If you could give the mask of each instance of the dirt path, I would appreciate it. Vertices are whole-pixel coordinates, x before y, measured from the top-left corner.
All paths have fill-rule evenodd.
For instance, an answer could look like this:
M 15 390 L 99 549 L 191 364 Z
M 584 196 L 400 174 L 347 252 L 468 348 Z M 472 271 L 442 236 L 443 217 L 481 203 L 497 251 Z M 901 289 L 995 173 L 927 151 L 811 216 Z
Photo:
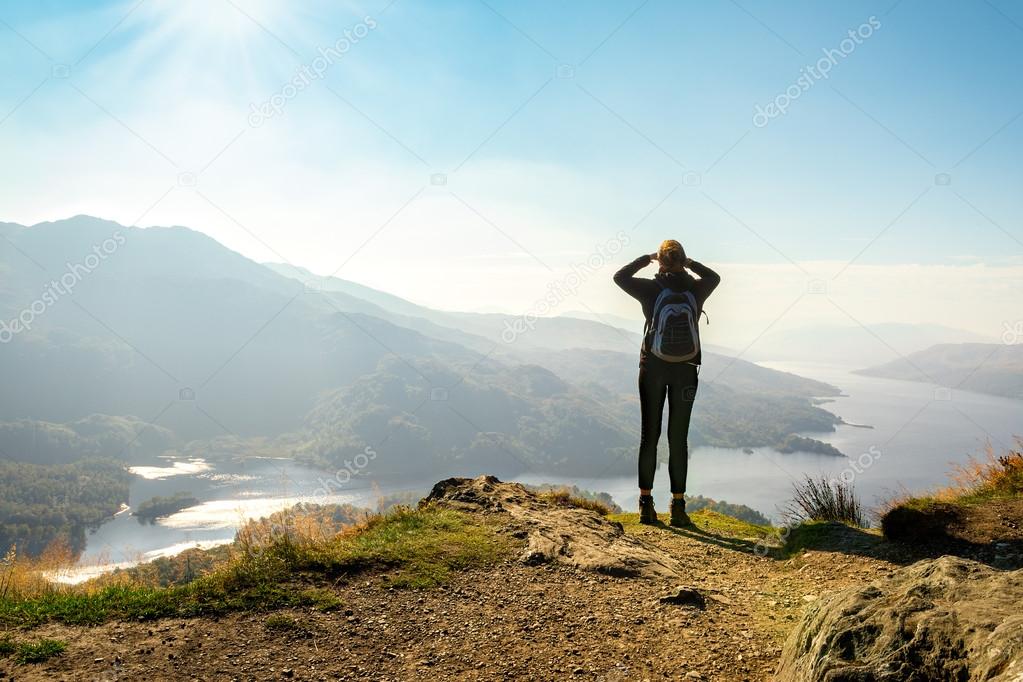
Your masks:
M 16 666 L 8 660 L 0 663 L 0 679 L 137 680 L 324 680 L 347 679 L 402 680 L 584 679 L 597 680 L 762 680 L 771 677 L 784 638 L 805 605 L 823 592 L 869 581 L 896 567 L 892 563 L 864 556 L 814 551 L 788 561 L 761 557 L 751 551 L 751 543 L 719 531 L 685 531 L 627 523 L 626 533 L 661 549 L 680 562 L 684 578 L 656 580 L 609 577 L 554 564 L 529 567 L 515 560 L 491 570 L 463 573 L 445 588 L 426 590 L 393 590 L 379 576 L 336 587 L 343 607 L 329 613 L 298 609 L 272 614 L 241 613 L 219 619 L 167 620 L 148 623 L 113 623 L 89 628 L 46 625 L 30 634 L 69 642 L 67 653 L 42 665 Z M 681 584 L 696 587 L 707 599 L 703 610 L 659 601 Z

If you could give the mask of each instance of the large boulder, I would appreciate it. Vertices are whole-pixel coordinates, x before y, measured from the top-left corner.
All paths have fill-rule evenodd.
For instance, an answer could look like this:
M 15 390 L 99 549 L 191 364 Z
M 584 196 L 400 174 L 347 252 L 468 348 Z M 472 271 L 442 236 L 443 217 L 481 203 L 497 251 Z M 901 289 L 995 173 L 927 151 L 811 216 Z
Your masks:
M 777 675 L 778 680 L 845 682 L 938 682 L 944 680 L 966 681 L 1019 682 L 1023 679 L 1023 570 L 1004 572 L 973 561 L 947 556 L 937 559 L 917 562 L 867 586 L 839 591 L 812 604 L 785 644 Z
M 453 478 L 438 482 L 421 504 L 433 504 L 472 513 L 496 513 L 502 515 L 505 525 L 512 534 L 527 539 L 527 547 L 520 558 L 525 564 L 556 563 L 614 576 L 663 579 L 680 577 L 678 562 L 659 549 L 626 534 L 620 524 L 587 509 L 560 506 L 516 483 L 505 483 L 492 476 L 482 476 L 474 479 Z

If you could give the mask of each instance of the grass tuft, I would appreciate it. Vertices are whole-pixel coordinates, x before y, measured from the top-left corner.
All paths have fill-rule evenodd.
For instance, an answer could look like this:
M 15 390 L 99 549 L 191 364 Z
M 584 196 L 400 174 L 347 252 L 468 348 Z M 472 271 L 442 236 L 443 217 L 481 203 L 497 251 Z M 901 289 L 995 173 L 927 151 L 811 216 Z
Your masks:
M 825 477 L 815 478 L 806 475 L 804 482 L 793 485 L 793 498 L 783 511 L 788 519 L 806 521 L 832 521 L 865 528 L 869 524 L 859 501 L 856 497 L 852 485 L 838 480 L 830 480 Z
M 6 658 L 10 657 L 20 664 L 41 663 L 64 653 L 67 647 L 66 643 L 60 640 L 44 639 L 34 643 L 17 643 L 9 636 L 5 636 L 0 641 L 0 658 Z
M 540 498 L 555 506 L 562 507 L 573 507 L 580 508 L 595 512 L 603 516 L 607 516 L 615 512 L 609 505 L 595 499 L 591 499 L 572 494 L 570 490 L 565 488 L 546 491 L 539 494 Z
M 290 614 L 276 613 L 267 617 L 264 623 L 264 627 L 270 632 L 277 634 L 299 637 L 310 637 L 314 635 L 314 629 L 307 623 L 296 618 Z
M 41 663 L 59 655 L 63 654 L 67 647 L 66 643 L 62 641 L 50 639 L 43 639 L 36 643 L 32 644 L 22 644 L 18 646 L 18 649 L 14 657 L 15 661 L 22 664 L 37 663 Z

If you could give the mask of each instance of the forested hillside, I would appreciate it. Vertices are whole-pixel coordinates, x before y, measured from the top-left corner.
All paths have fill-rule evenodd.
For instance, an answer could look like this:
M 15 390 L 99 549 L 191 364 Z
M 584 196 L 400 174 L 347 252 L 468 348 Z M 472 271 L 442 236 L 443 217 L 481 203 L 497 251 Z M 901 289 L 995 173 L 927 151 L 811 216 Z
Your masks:
M 108 460 L 88 460 L 72 464 L 42 465 L 0 460 L 0 552 L 5 552 L 13 545 L 17 545 L 19 551 L 32 555 L 38 554 L 54 541 L 65 540 L 72 551 L 77 553 L 84 545 L 86 530 L 116 513 L 122 504 L 128 501 L 128 474 L 121 463 Z

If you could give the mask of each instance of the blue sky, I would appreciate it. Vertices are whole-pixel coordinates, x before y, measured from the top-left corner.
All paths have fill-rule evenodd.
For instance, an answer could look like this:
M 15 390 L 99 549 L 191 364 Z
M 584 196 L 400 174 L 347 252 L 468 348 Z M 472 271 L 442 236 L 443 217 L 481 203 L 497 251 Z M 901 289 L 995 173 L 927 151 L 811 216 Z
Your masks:
M 854 293 L 882 279 L 889 286 L 847 301 L 865 321 L 937 321 L 943 307 L 897 284 L 910 277 L 928 291 L 943 281 L 974 296 L 990 277 L 995 297 L 973 325 L 996 335 L 1019 291 L 1010 283 L 1023 262 L 1023 165 L 1023 7 L 1007 0 L 972 3 L 912 0 L 847 3 L 728 1 L 714 3 L 438 1 L 324 3 L 275 0 L 132 0 L 128 2 L 0 2 L 0 220 L 33 223 L 85 212 L 138 225 L 186 224 L 257 260 L 282 260 L 371 284 L 437 307 L 522 309 L 542 295 L 545 286 L 623 230 L 630 243 L 578 295 L 594 310 L 626 312 L 603 275 L 667 237 L 680 238 L 693 256 L 734 274 L 734 282 L 777 281 L 766 320 L 817 276 Z M 755 106 L 766 106 L 871 17 L 876 27 L 764 127 L 753 125 Z M 357 29 L 364 35 L 257 128 L 249 124 L 252 107 L 270 99 L 324 49 Z M 463 283 L 502 274 L 486 299 Z M 750 292 L 735 287 L 725 297 L 737 311 Z M 876 300 L 895 297 L 901 305 L 877 307 Z

